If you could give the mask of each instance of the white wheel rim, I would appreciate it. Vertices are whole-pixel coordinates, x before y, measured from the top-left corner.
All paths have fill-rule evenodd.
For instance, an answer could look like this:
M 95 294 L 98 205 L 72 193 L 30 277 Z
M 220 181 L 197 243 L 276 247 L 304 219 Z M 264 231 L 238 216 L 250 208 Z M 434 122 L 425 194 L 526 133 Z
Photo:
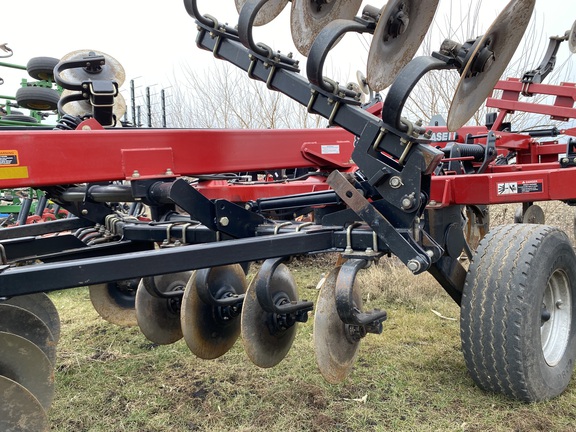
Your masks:
M 570 282 L 565 272 L 561 270 L 556 270 L 549 278 L 546 289 L 543 296 L 541 317 L 541 341 L 544 358 L 549 366 L 554 366 L 558 364 L 562 358 L 567 347 L 571 330 L 572 312 L 570 286 Z M 549 315 L 549 319 L 544 319 Z

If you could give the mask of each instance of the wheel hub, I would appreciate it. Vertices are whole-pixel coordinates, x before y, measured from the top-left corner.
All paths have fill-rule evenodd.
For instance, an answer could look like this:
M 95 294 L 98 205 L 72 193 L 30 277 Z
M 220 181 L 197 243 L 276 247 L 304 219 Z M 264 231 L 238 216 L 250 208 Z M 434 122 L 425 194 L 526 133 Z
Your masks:
M 570 294 L 570 283 L 566 274 L 561 270 L 556 270 L 550 277 L 543 298 L 543 302 L 541 316 L 541 339 L 543 354 L 546 361 L 549 366 L 555 366 L 562 358 L 567 346 L 571 329 L 572 314 L 571 307 L 572 300 Z

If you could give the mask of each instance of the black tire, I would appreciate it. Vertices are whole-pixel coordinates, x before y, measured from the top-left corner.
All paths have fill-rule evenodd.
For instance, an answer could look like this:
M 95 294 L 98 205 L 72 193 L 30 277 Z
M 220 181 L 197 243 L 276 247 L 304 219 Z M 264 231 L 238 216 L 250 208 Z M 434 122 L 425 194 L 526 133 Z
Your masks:
M 516 224 L 497 227 L 482 240 L 469 268 L 462 299 L 461 320 L 461 337 L 463 353 L 468 370 L 474 381 L 485 390 L 504 394 L 515 399 L 531 402 L 550 399 L 562 393 L 569 383 L 574 365 L 576 350 L 576 256 L 565 233 L 556 228 L 542 225 Z
M 53 70 L 60 60 L 56 58 L 48 57 L 34 57 L 29 60 L 26 67 L 28 73 L 31 77 L 35 79 L 47 81 L 54 82 L 54 74 Z
M 38 123 L 37 119 L 33 117 L 20 114 L 12 114 L 1 117 L 0 120 L 5 120 L 22 122 L 29 123 Z
M 60 100 L 60 95 L 57 90 L 45 87 L 40 87 L 31 86 L 27 87 L 22 87 L 17 90 L 16 95 L 16 99 L 19 106 L 23 108 L 39 111 L 51 111 L 57 109 L 59 98 Z

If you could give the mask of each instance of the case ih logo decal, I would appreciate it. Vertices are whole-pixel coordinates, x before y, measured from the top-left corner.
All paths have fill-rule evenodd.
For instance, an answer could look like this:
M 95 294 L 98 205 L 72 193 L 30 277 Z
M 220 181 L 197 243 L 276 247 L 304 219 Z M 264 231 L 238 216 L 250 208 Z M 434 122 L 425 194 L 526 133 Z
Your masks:
M 431 141 L 440 142 L 446 142 L 455 141 L 457 138 L 457 133 L 455 132 L 433 132 L 430 138 Z
M 502 183 L 498 183 L 497 186 L 498 190 L 497 195 L 503 195 L 516 194 L 529 193 L 542 192 L 543 188 L 543 184 L 542 180 L 532 180 L 528 181 L 523 181 Z

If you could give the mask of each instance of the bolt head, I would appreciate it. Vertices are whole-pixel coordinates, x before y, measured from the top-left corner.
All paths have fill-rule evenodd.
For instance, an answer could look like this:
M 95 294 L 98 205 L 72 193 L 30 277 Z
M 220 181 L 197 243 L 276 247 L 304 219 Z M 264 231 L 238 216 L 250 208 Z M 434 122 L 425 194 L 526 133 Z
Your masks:
M 411 260 L 407 263 L 407 267 L 411 272 L 415 273 L 419 271 L 421 267 L 420 263 L 416 260 Z
M 407 210 L 413 207 L 413 200 L 409 198 L 406 198 L 402 199 L 401 205 L 404 210 Z
M 401 178 L 397 176 L 392 176 L 389 181 L 389 185 L 393 188 L 398 188 L 402 186 L 402 182 Z
M 220 225 L 224 226 L 228 226 L 230 221 L 229 222 L 229 218 L 224 216 L 225 217 L 221 217 L 219 221 Z

